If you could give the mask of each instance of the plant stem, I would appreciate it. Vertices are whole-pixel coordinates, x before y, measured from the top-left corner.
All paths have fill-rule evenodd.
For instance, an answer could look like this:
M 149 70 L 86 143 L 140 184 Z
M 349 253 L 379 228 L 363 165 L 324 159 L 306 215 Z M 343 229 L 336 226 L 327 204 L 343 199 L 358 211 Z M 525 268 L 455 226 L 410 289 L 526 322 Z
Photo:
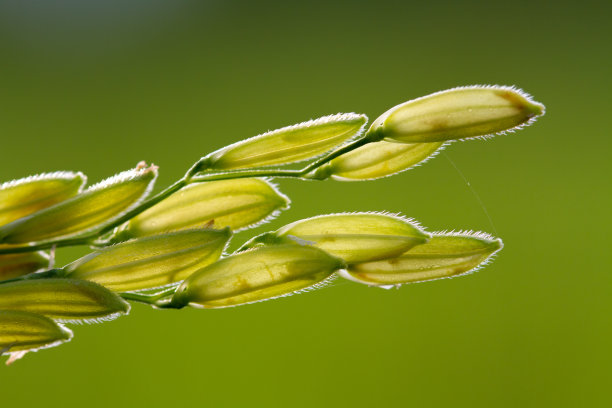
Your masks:
M 2 280 L 0 280 L 0 285 L 13 282 L 25 280 L 33 280 L 51 278 L 59 278 L 64 277 L 64 269 L 51 269 L 41 272 L 35 272 L 13 278 Z
M 260 177 L 281 178 L 291 178 L 312 179 L 307 176 L 310 172 L 323 165 L 329 162 L 340 155 L 347 153 L 372 141 L 369 137 L 364 137 L 354 141 L 331 152 L 327 155 L 317 160 L 300 170 L 283 170 L 279 169 L 259 170 L 236 170 L 219 173 L 204 174 L 191 178 L 188 184 L 217 180 L 235 179 L 242 178 Z
M 158 306 L 160 300 L 168 297 L 173 295 L 176 290 L 177 286 L 175 285 L 171 287 L 156 293 L 150 294 L 144 294 L 140 293 L 128 292 L 120 293 L 120 295 L 123 299 L 133 301 L 150 305 L 154 306 Z
M 156 195 L 145 201 L 110 224 L 104 227 L 96 233 L 91 235 L 90 239 L 95 238 L 106 233 L 111 231 L 116 227 L 127 221 L 168 197 L 188 184 L 188 180 L 184 177 Z
M 378 139 L 376 132 L 369 132 L 362 137 L 332 151 L 300 170 L 265 169 L 245 170 L 236 170 L 219 173 L 202 174 L 198 172 L 204 163 L 201 159 L 189 169 L 185 176 L 164 190 L 145 201 L 133 209 L 112 222 L 91 233 L 80 237 L 62 238 L 32 245 L 14 246 L 0 246 L 0 255 L 30 252 L 49 249 L 53 247 L 61 247 L 93 244 L 96 239 L 105 234 L 163 200 L 187 185 L 217 180 L 222 180 L 257 177 L 284 178 L 295 178 L 307 180 L 320 179 L 307 176 L 309 173 L 339 156 Z

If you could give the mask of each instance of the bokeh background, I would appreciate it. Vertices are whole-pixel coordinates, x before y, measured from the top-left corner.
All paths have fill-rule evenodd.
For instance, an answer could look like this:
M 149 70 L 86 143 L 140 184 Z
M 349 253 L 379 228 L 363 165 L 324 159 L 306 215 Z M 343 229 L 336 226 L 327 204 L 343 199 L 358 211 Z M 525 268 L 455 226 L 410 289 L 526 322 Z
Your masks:
M 372 119 L 395 104 L 442 89 L 469 84 L 518 85 L 547 106 L 547 115 L 527 130 L 490 140 L 456 143 L 428 164 L 390 179 L 360 183 L 279 181 L 281 189 L 293 199 L 292 209 L 255 233 L 319 213 L 365 210 L 400 212 L 420 221 L 432 231 L 446 229 L 482 230 L 503 237 L 506 247 L 492 265 L 468 277 L 407 286 L 388 291 L 338 281 L 326 290 L 228 310 L 157 311 L 136 304 L 130 315 L 107 324 L 73 327 L 76 336 L 70 344 L 31 355 L 0 372 L 1 407 L 205 406 L 210 407 L 349 407 L 609 407 L 612 403 L 612 281 L 609 231 L 611 216 L 610 60 L 610 7 L 605 2 L 523 1 L 363 1 L 341 2 L 103 0 L 0 1 L 0 176 L 3 181 L 51 170 L 82 170 L 94 182 L 146 160 L 161 166 L 159 187 L 172 183 L 200 156 L 227 144 L 272 129 L 337 112 L 364 112 Z M 84 252 L 78 248 L 59 251 L 58 263 L 67 263 Z M 238 243 L 252 235 L 249 231 L 235 237 Z

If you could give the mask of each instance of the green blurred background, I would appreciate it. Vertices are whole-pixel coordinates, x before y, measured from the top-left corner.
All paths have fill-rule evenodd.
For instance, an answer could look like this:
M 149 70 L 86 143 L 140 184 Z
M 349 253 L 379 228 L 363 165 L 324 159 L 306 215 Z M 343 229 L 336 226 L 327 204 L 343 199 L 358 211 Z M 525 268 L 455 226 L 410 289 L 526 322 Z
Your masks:
M 610 112 L 610 6 L 604 2 L 515 1 L 495 2 L 393 2 L 143 1 L 1 1 L 0 7 L 0 174 L 2 181 L 51 170 L 82 170 L 94 182 L 146 160 L 161 166 L 159 188 L 178 178 L 198 157 L 229 143 L 279 127 L 336 112 L 363 112 L 373 119 L 394 104 L 446 88 L 472 84 L 508 84 L 523 88 L 548 107 L 547 115 L 529 129 L 490 140 L 458 143 L 424 166 L 392 178 L 360 183 L 280 181 L 281 189 L 293 199 L 292 209 L 256 233 L 308 216 L 339 211 L 386 210 L 416 218 L 431 230 L 478 229 L 503 237 L 506 247 L 494 263 L 470 277 L 407 286 L 388 291 L 342 282 L 317 292 L 233 309 L 158 311 L 136 304 L 130 315 L 107 324 L 74 327 L 75 339 L 67 345 L 30 355 L 8 368 L 0 368 L 0 407 L 202 406 L 503 407 L 607 407 L 611 405 L 612 319 L 610 249 L 611 165 Z M 59 251 L 60 265 L 84 252 L 79 248 Z M 492 220 L 464 179 L 480 197 Z M 251 232 L 235 237 L 244 242 Z

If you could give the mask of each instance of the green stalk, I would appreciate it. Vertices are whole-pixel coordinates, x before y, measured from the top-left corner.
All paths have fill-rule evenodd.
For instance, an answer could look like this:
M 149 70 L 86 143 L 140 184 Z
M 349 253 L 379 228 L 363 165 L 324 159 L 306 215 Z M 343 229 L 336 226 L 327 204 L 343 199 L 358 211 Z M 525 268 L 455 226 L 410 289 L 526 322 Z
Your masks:
M 279 169 L 259 170 L 235 170 L 222 173 L 218 173 L 206 174 L 192 177 L 187 184 L 210 181 L 232 179 L 258 177 L 281 178 L 297 178 L 307 180 L 320 180 L 322 179 L 309 177 L 309 173 L 321 166 L 329 162 L 340 155 L 347 153 L 375 140 L 367 133 L 365 136 L 335 150 L 308 165 L 302 169 L 298 170 L 283 170 Z
M 64 269 L 51 269 L 41 272 L 35 272 L 9 279 L 4 280 L 0 280 L 0 284 L 4 284 L 24 280 L 32 280 L 50 278 L 59 278 L 64 277 Z
M 332 151 L 300 170 L 265 169 L 253 170 L 237 170 L 220 173 L 205 174 L 196 176 L 204 165 L 203 160 L 196 162 L 182 178 L 164 190 L 145 201 L 113 222 L 93 232 L 83 236 L 70 238 L 58 239 L 32 245 L 17 246 L 13 247 L 0 248 L 0 255 L 30 252 L 49 249 L 53 247 L 62 247 L 84 245 L 92 245 L 98 238 L 163 200 L 187 185 L 211 181 L 233 179 L 258 177 L 279 178 L 294 178 L 306 180 L 317 180 L 321 178 L 310 177 L 309 173 L 339 156 L 371 142 L 380 139 L 376 132 L 369 132 L 362 137 Z
M 166 297 L 167 299 L 174 294 L 178 285 L 174 285 L 159 292 L 151 294 L 145 294 L 141 293 L 129 292 L 120 293 L 121 297 L 126 300 L 133 301 L 150 305 L 162 308 L 168 308 L 163 306 L 170 302 L 164 301 Z

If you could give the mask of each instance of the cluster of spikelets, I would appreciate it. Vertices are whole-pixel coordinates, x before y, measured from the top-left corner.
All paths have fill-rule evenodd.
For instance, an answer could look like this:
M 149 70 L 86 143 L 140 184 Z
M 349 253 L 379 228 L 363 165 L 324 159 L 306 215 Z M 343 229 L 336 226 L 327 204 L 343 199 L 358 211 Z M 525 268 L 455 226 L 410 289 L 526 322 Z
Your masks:
M 466 274 L 484 265 L 502 246 L 501 240 L 484 233 L 429 233 L 412 220 L 391 214 L 370 212 L 330 214 L 297 221 L 278 229 L 253 237 L 232 254 L 224 254 L 233 233 L 262 223 L 289 207 L 289 200 L 267 178 L 290 177 L 305 179 L 370 180 L 399 173 L 427 160 L 450 141 L 485 137 L 523 127 L 543 113 L 543 106 L 512 87 L 467 87 L 441 92 L 396 106 L 378 118 L 364 134 L 367 117 L 356 114 L 338 114 L 273 131 L 223 148 L 199 160 L 181 180 L 154 196 L 150 196 L 157 174 L 157 167 L 144 164 L 85 189 L 86 179 L 82 173 L 56 172 L 0 184 L 0 350 L 13 361 L 28 352 L 69 341 L 73 334 L 63 324 L 105 321 L 129 312 L 128 300 L 146 303 L 156 308 L 222 308 L 252 303 L 318 288 L 338 276 L 362 284 L 384 288 Z M 61 268 L 54 268 L 48 250 L 69 245 L 88 245 L 95 251 Z M 298 170 L 270 168 L 308 160 L 309 164 Z

